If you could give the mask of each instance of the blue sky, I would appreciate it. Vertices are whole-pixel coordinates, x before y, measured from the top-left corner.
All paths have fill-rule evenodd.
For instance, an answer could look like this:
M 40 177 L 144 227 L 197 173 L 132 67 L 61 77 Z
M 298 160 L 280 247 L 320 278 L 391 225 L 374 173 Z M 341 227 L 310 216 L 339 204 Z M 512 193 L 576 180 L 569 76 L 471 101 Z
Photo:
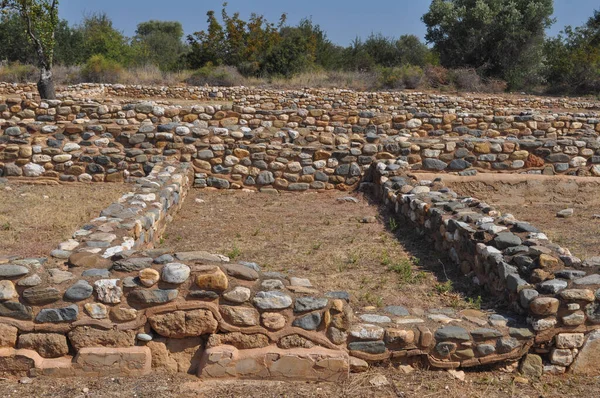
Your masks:
M 304 17 L 310 17 L 325 30 L 332 41 L 338 44 L 347 45 L 357 36 L 365 37 L 373 32 L 395 37 L 405 34 L 415 34 L 423 39 L 426 29 L 420 18 L 427 11 L 430 0 L 372 0 L 367 2 L 356 0 L 304 0 L 300 1 L 270 0 L 229 0 L 228 12 L 239 11 L 245 20 L 252 12 L 265 15 L 270 21 L 276 22 L 282 13 L 287 13 L 289 24 L 295 24 Z M 211 9 L 220 11 L 223 0 L 109 0 L 94 1 L 74 0 L 60 0 L 60 16 L 74 23 L 80 22 L 85 14 L 100 11 L 106 12 L 114 22 L 115 27 L 131 37 L 138 23 L 152 19 L 181 21 L 187 34 L 206 28 L 206 12 Z M 593 14 L 594 9 L 600 9 L 599 0 L 555 0 L 555 15 L 557 21 L 548 34 L 555 35 L 566 25 L 580 26 Z

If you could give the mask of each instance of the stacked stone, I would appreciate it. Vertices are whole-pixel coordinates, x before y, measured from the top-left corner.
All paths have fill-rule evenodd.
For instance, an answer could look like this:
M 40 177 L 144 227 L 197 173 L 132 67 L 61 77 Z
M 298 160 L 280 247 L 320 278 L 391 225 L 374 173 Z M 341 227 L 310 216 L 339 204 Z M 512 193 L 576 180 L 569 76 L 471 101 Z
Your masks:
M 143 177 L 156 164 L 165 160 L 192 161 L 196 172 L 196 185 L 221 188 L 266 187 L 286 190 L 328 189 L 352 187 L 372 162 L 381 159 L 400 159 L 409 163 L 412 169 L 457 172 L 468 175 L 479 171 L 590 175 L 600 175 L 599 120 L 589 115 L 562 115 L 487 116 L 483 114 L 453 113 L 437 114 L 399 110 L 389 113 L 370 110 L 299 108 L 276 111 L 239 105 L 191 106 L 163 106 L 146 102 L 125 105 L 52 101 L 38 103 L 8 98 L 0 107 L 4 120 L 0 138 L 0 170 L 3 176 L 45 177 L 67 181 L 122 181 L 128 177 Z
M 166 228 L 168 219 L 174 215 L 181 206 L 191 183 L 188 165 L 176 163 L 172 164 L 163 163 L 154 167 L 151 173 L 146 177 L 137 179 L 133 191 L 122 196 L 119 201 L 112 204 L 102 211 L 99 217 L 92 220 L 74 233 L 71 239 L 59 244 L 57 248 L 50 253 L 52 257 L 58 259 L 69 259 L 69 263 L 74 266 L 81 266 L 95 260 L 95 255 L 105 258 L 109 258 L 121 252 L 153 247 Z
M 492 207 L 474 198 L 463 198 L 447 188 L 439 181 L 417 181 L 405 176 L 397 162 L 387 164 L 380 161 L 372 170 L 375 191 L 398 217 L 415 225 L 416 232 L 434 241 L 436 249 L 445 252 L 456 266 L 489 292 L 505 299 L 515 313 L 527 316 L 528 324 L 535 333 L 535 350 L 539 353 L 548 354 L 550 364 L 548 370 L 554 372 L 563 372 L 572 364 L 585 340 L 585 335 L 592 333 L 600 322 L 598 311 L 600 307 L 600 276 L 594 259 L 583 262 L 570 254 L 569 250 L 552 243 L 544 233 L 530 224 L 518 221 L 511 214 L 503 215 Z M 581 361 L 588 361 L 588 357 L 591 349 L 582 357 Z M 574 364 L 574 368 L 581 370 L 582 365 Z M 371 183 L 366 183 L 365 189 L 372 187 Z

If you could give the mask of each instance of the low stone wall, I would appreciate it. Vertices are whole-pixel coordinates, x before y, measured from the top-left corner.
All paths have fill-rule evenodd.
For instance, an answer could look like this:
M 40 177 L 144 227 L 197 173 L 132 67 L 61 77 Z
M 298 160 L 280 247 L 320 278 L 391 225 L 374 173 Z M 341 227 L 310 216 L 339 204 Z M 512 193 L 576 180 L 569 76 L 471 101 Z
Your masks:
M 547 372 L 562 373 L 569 368 L 582 373 L 599 373 L 598 365 L 592 366 L 590 360 L 600 347 L 596 341 L 600 322 L 598 311 L 600 307 L 600 277 L 597 273 L 600 263 L 584 262 L 570 254 L 569 250 L 552 243 L 544 233 L 528 223 L 518 221 L 510 215 L 503 215 L 491 206 L 474 198 L 460 197 L 437 181 L 416 181 L 395 167 L 398 162 L 389 161 L 375 164 L 370 174 L 372 182 L 365 184 L 364 189 L 371 189 L 400 220 L 414 225 L 416 233 L 433 242 L 436 249 L 448 254 L 453 264 L 490 294 L 500 296 L 514 313 L 527 317 L 527 323 L 534 335 L 533 352 L 543 354 L 547 361 Z M 587 348 L 580 351 L 585 343 Z
M 406 110 L 390 113 L 376 111 L 303 109 L 272 111 L 234 105 L 166 107 L 151 103 L 107 104 L 52 101 L 40 103 L 8 99 L 0 108 L 5 119 L 0 120 L 0 171 L 3 176 L 47 177 L 68 181 L 118 181 L 146 175 L 156 164 L 166 160 L 192 162 L 196 174 L 196 185 L 223 188 L 270 188 L 294 190 L 347 188 L 355 186 L 370 164 L 377 159 L 400 159 L 410 164 L 412 169 L 470 173 L 478 171 L 559 174 L 600 175 L 600 142 L 598 138 L 600 120 L 573 114 L 555 115 L 496 116 L 448 113 L 439 115 L 410 112 Z
M 233 101 L 240 104 L 259 107 L 265 104 L 265 109 L 282 109 L 292 106 L 304 107 L 309 106 L 321 108 L 396 106 L 409 107 L 426 112 L 433 112 L 451 109 L 489 112 L 501 108 L 521 111 L 525 109 L 545 109 L 549 110 L 564 109 L 600 110 L 600 102 L 586 98 L 567 98 L 524 96 L 517 97 L 470 93 L 462 95 L 447 95 L 408 91 L 376 92 L 362 92 L 344 89 L 318 89 L 286 90 L 268 89 L 256 87 L 232 87 L 154 86 L 111 84 L 95 84 L 86 83 L 58 88 L 58 95 L 62 98 L 80 99 L 93 96 L 106 97 L 180 99 L 188 100 Z M 9 95 L 21 95 L 27 98 L 33 98 L 38 94 L 34 83 L 22 84 L 0 83 L 0 94 Z

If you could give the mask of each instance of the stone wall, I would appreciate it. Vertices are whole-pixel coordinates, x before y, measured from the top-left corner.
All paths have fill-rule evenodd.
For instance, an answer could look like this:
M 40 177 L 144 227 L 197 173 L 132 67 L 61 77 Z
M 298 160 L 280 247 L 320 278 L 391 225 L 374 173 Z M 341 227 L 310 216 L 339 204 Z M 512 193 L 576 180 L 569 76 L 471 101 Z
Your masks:
M 388 161 L 375 164 L 369 174 L 372 182 L 366 182 L 363 188 L 372 190 L 401 221 L 414 225 L 416 233 L 431 241 L 437 250 L 447 253 L 453 264 L 490 294 L 499 296 L 514 313 L 527 318 L 527 325 L 535 335 L 532 352 L 543 354 L 547 361 L 546 372 L 563 373 L 570 367 L 578 372 L 598 372 L 598 367 L 589 363 L 598 348 L 595 342 L 600 326 L 600 277 L 598 273 L 600 265 L 591 260 L 584 262 L 571 254 L 569 250 L 552 243 L 545 234 L 534 226 L 497 211 L 490 205 L 471 197 L 461 197 L 443 185 L 441 181 L 417 181 L 395 167 L 399 162 Z M 586 340 L 592 347 L 579 353 Z
M 168 106 L 142 102 L 125 104 L 65 101 L 46 101 L 39 104 L 31 100 L 7 99 L 0 106 L 0 171 L 3 176 L 45 177 L 68 181 L 122 181 L 130 177 L 144 177 L 156 164 L 166 160 L 191 162 L 196 173 L 195 185 L 222 188 L 270 188 L 294 190 L 346 188 L 354 187 L 372 161 L 383 159 L 400 159 L 409 164 L 412 170 L 432 170 L 472 174 L 478 171 L 584 175 L 600 175 L 600 120 L 591 115 L 575 114 L 488 115 L 472 113 L 451 113 L 433 114 L 400 109 L 390 113 L 375 109 L 370 110 L 299 108 L 276 111 L 238 105 Z
M 87 98 L 91 96 L 108 97 L 223 101 L 232 101 L 242 105 L 281 109 L 295 105 L 301 107 L 311 106 L 321 108 L 358 107 L 375 107 L 379 106 L 393 109 L 397 106 L 411 107 L 421 111 L 432 112 L 454 109 L 465 111 L 481 111 L 489 113 L 500 108 L 520 112 L 525 109 L 550 110 L 561 109 L 600 110 L 600 102 L 586 98 L 561 98 L 551 97 L 495 95 L 471 93 L 460 95 L 435 94 L 409 91 L 377 92 L 363 92 L 344 89 L 320 89 L 282 90 L 253 87 L 212 87 L 176 86 L 154 86 L 111 84 L 95 84 L 85 83 L 71 86 L 59 86 L 57 90 L 61 98 Z M 30 99 L 36 97 L 37 89 L 35 84 L 13 84 L 0 82 L 0 94 L 16 96 L 20 95 Z

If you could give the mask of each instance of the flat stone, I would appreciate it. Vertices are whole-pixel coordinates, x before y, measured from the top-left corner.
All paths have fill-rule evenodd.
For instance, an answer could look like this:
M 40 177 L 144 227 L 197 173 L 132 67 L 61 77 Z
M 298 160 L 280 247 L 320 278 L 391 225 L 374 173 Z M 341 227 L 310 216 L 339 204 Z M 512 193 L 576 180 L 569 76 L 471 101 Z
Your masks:
M 578 286 L 585 285 L 600 285 L 600 275 L 598 274 L 593 274 L 582 278 L 576 279 L 572 282 L 576 285 L 580 285 Z
M 49 269 L 48 272 L 50 275 L 50 282 L 53 284 L 60 284 L 67 281 L 72 280 L 74 277 L 72 273 L 67 271 L 63 271 L 58 269 Z
M 0 278 L 17 278 L 29 274 L 29 269 L 23 266 L 11 264 L 2 264 L 0 267 Z
M 549 280 L 544 282 L 539 285 L 540 290 L 544 293 L 549 294 L 555 294 L 567 288 L 568 284 L 568 282 L 560 279 L 556 279 L 552 280 Z
M 57 301 L 61 298 L 61 294 L 59 290 L 53 287 L 33 287 L 35 288 L 30 288 L 23 291 L 22 294 L 23 299 L 29 303 L 35 305 L 43 305 L 52 303 Z
M 224 257 L 216 254 L 212 254 L 204 251 L 195 251 L 193 252 L 180 252 L 175 254 L 175 256 L 179 261 L 186 262 L 202 261 L 209 262 L 227 262 Z
M 254 270 L 248 267 L 238 264 L 229 264 L 224 266 L 225 272 L 230 276 L 239 279 L 250 281 L 256 281 L 259 277 L 258 273 Z
M 82 277 L 93 278 L 101 278 L 105 279 L 110 277 L 110 271 L 107 269 L 87 269 L 82 273 Z
M 207 289 L 211 290 L 222 291 L 227 289 L 229 285 L 228 279 L 224 272 L 217 266 L 205 266 L 194 270 L 200 273 L 196 275 L 195 281 L 196 285 L 201 289 Z
M 389 317 L 375 314 L 364 314 L 359 317 L 363 322 L 379 324 L 377 323 L 391 323 L 392 321 Z
M 410 315 L 409 311 L 405 308 L 401 306 L 388 306 L 384 308 L 384 311 L 389 314 L 402 317 L 404 316 L 408 316 Z
M 77 305 L 73 305 L 66 307 L 62 308 L 50 309 L 42 309 L 35 318 L 36 322 L 43 323 L 54 323 L 69 322 L 77 320 L 79 310 Z
M 131 258 L 115 261 L 111 269 L 114 271 L 127 273 L 132 272 L 136 272 L 146 268 L 151 268 L 153 261 L 153 259 L 148 257 L 142 258 Z
M 73 285 L 65 292 L 65 299 L 73 301 L 81 301 L 91 297 L 93 292 L 93 288 L 87 281 L 83 280 L 79 280 Z
M 532 313 L 537 315 L 544 316 L 556 314 L 558 310 L 560 303 L 558 299 L 550 297 L 539 297 L 533 300 L 532 300 L 529 307 Z
M 575 359 L 573 364 L 570 369 L 575 375 L 600 376 L 600 368 L 598 365 L 598 358 L 600 358 L 600 330 L 595 330 L 589 334 L 585 343 L 579 351 L 579 353 Z
M 496 352 L 496 348 L 494 345 L 490 344 L 481 344 L 476 346 L 476 351 L 477 351 L 479 355 L 484 356 L 490 355 L 495 353 Z
M 136 335 L 136 339 L 143 342 L 149 342 L 153 340 L 152 336 L 149 334 L 143 333 L 139 333 Z
M 189 278 L 191 270 L 187 265 L 179 263 L 169 263 L 163 267 L 161 274 L 161 278 L 164 282 L 174 284 L 181 284 L 185 282 Z
M 386 352 L 386 347 L 384 341 L 363 341 L 359 342 L 353 342 L 348 345 L 348 349 L 351 351 L 363 352 L 376 355 L 378 354 L 382 354 Z
M 494 329 L 482 328 L 481 329 L 477 329 L 473 330 L 470 332 L 474 339 L 482 340 L 486 340 L 501 337 L 504 335 L 499 331 Z
M 467 341 L 471 340 L 469 333 L 463 328 L 455 326 L 448 326 L 437 329 L 435 333 L 435 339 L 439 341 L 446 340 L 456 340 Z
M 264 290 L 282 290 L 286 289 L 284 284 L 281 280 L 277 279 L 266 279 L 268 280 L 264 280 L 261 284 L 261 288 Z
M 382 340 L 384 337 L 385 331 L 382 327 L 370 324 L 357 324 L 350 327 L 349 334 L 353 337 L 362 340 Z
M 43 282 L 42 281 L 41 277 L 37 274 L 35 274 L 28 277 L 21 279 L 17 284 L 18 286 L 23 287 L 34 287 L 39 285 Z
M 274 330 L 279 330 L 283 329 L 286 325 L 287 321 L 284 315 L 277 313 L 271 313 L 267 312 L 262 314 L 261 315 L 261 319 L 262 323 L 267 329 Z
M 172 301 L 176 299 L 178 295 L 178 290 L 164 290 L 157 289 L 153 290 L 135 290 L 130 293 L 128 297 L 135 302 L 146 304 L 163 304 Z
M 164 254 L 154 259 L 153 262 L 156 264 L 165 264 L 169 263 L 174 262 L 175 258 L 172 255 L 168 254 Z
M 325 293 L 325 297 L 333 299 L 339 299 L 344 300 L 347 302 L 351 301 L 350 300 L 350 294 L 347 292 L 343 291 L 339 291 L 337 292 L 329 292 Z
M 535 335 L 534 334 L 530 329 L 526 328 L 509 328 L 509 336 L 521 339 L 526 339 L 531 338 Z
M 288 308 L 292 306 L 292 298 L 284 293 L 276 291 L 266 291 L 268 292 L 260 291 L 262 292 L 257 292 L 253 300 L 255 306 L 262 310 L 277 310 L 284 309 Z
M 497 248 L 501 250 L 511 247 L 521 245 L 522 241 L 518 236 L 508 232 L 503 232 L 494 237 L 494 242 Z
M 147 268 L 140 271 L 139 270 L 138 278 L 141 284 L 146 287 L 151 287 L 158 283 L 160 279 L 160 275 L 158 271 L 154 269 L 150 268 Z
M 294 312 L 305 312 L 319 310 L 325 308 L 328 304 L 328 299 L 324 298 L 304 297 L 296 299 L 294 308 Z
M 524 357 L 521 363 L 520 368 L 521 373 L 525 376 L 530 378 L 534 378 L 536 379 L 541 377 L 543 373 L 543 363 L 542 359 L 539 355 L 529 354 Z
M 188 298 L 192 299 L 207 300 L 215 300 L 220 298 L 219 294 L 213 291 L 201 290 L 194 290 L 189 292 L 188 297 Z
M 304 278 L 292 277 L 290 279 L 290 285 L 293 286 L 298 286 L 310 288 L 313 287 L 313 286 L 309 279 Z
M 18 342 L 18 348 L 22 349 L 35 350 L 44 358 L 57 358 L 62 357 L 68 354 L 69 350 L 66 337 L 65 335 L 53 333 L 30 333 L 26 334 L 20 334 Z
M 595 299 L 595 295 L 593 291 L 588 289 L 565 289 L 560 292 L 560 296 L 565 300 L 570 301 L 582 301 L 593 302 Z

